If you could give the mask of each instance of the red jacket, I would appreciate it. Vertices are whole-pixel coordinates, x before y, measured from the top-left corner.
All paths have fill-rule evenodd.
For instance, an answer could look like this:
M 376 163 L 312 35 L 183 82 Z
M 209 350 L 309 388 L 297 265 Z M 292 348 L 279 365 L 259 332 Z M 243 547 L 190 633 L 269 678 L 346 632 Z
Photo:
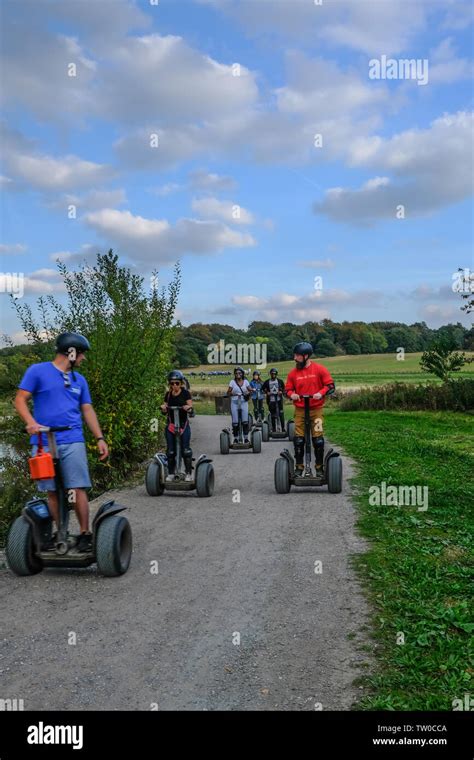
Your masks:
M 296 368 L 291 371 L 288 376 L 286 381 L 285 390 L 288 396 L 296 393 L 301 396 L 308 394 L 312 395 L 316 393 L 321 393 L 323 397 L 318 400 L 314 399 L 310 399 L 310 408 L 316 408 L 324 406 L 324 397 L 330 389 L 334 389 L 334 382 L 327 368 L 314 362 L 310 362 L 308 366 L 301 370 Z M 293 402 L 296 407 L 304 408 L 304 398 L 297 401 Z

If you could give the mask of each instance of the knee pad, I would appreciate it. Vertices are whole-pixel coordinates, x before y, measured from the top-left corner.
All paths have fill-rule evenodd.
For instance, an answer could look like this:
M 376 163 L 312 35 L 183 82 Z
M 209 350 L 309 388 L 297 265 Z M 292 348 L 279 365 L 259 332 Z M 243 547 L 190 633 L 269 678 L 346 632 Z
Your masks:
M 312 440 L 314 448 L 324 447 L 324 443 L 325 443 L 323 435 L 318 437 L 313 437 Z
M 183 457 L 186 458 L 192 458 L 193 452 L 191 448 L 186 448 L 188 449 L 184 449 L 183 453 Z
M 305 440 L 304 442 L 304 437 L 298 436 L 294 438 L 294 444 L 295 452 L 299 450 L 302 452 L 304 451 L 304 446 Z

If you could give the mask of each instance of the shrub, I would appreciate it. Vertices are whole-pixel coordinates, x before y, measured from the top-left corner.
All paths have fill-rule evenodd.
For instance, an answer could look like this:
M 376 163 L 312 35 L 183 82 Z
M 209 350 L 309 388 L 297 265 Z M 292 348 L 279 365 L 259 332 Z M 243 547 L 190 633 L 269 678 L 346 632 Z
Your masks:
M 378 387 L 362 389 L 342 397 L 338 408 L 343 411 L 384 410 L 422 410 L 439 411 L 443 410 L 458 411 L 472 411 L 474 407 L 474 379 L 457 379 L 448 381 L 440 385 L 431 384 L 419 385 L 400 383 L 394 383 Z

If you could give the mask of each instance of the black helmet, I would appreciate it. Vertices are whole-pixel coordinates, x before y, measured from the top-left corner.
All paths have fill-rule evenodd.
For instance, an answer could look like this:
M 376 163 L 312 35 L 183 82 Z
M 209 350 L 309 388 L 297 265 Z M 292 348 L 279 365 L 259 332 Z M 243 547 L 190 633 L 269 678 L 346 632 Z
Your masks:
M 177 381 L 178 380 L 185 383 L 185 379 L 183 374 L 181 371 L 174 369 L 169 372 L 167 378 L 169 383 L 173 380 Z
M 255 375 L 256 375 L 260 377 L 261 375 L 260 371 L 256 369 L 253 373 L 253 377 L 255 377 Z
M 239 366 L 234 369 L 234 376 L 237 372 L 241 372 L 243 377 L 245 376 L 245 372 L 243 368 Z
M 83 335 L 72 332 L 66 332 L 59 335 L 56 339 L 56 351 L 67 356 L 70 348 L 75 348 L 77 353 L 83 353 L 88 350 L 90 350 L 90 345 L 88 340 Z
M 311 356 L 313 352 L 313 346 L 309 342 L 303 341 L 305 342 L 300 342 L 296 344 L 293 350 L 293 353 L 296 354 Z
M 293 350 L 294 354 L 303 355 L 303 362 L 296 361 L 296 367 L 299 369 L 304 369 L 307 359 L 312 355 L 313 351 L 313 346 L 308 342 L 304 341 L 296 344 Z
M 278 374 L 278 370 L 275 368 L 271 368 L 270 371 L 270 375 L 274 373 L 277 374 Z

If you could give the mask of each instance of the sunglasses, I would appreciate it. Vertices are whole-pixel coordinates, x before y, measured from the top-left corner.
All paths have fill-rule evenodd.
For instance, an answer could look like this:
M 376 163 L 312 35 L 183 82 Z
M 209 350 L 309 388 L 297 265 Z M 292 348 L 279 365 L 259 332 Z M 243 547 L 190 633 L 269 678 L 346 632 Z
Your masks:
M 181 385 L 181 382 L 179 381 L 172 381 L 171 380 L 170 385 L 179 385 L 177 386 Z

